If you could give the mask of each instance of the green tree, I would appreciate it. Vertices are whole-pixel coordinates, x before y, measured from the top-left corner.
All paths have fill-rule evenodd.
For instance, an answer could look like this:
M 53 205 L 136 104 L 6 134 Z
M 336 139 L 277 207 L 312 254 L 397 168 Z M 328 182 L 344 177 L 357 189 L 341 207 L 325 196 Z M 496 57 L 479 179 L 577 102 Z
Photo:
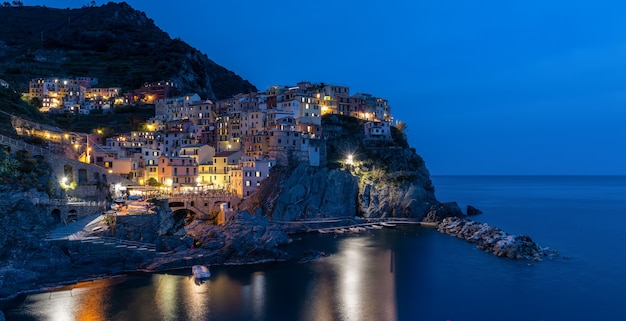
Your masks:
M 33 97 L 30 101 L 29 103 L 33 106 L 37 108 L 41 108 L 42 106 L 42 100 L 37 97 Z
M 151 177 L 152 178 L 149 178 L 147 182 L 148 186 L 152 186 L 157 187 L 161 186 L 162 184 L 158 182 L 155 178 Z

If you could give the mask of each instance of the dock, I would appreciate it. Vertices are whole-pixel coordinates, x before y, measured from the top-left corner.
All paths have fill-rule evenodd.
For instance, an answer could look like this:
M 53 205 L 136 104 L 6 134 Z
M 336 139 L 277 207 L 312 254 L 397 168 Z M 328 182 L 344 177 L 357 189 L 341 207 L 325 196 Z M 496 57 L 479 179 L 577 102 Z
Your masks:
M 272 223 L 280 225 L 287 229 L 289 234 L 296 233 L 318 232 L 322 234 L 338 234 L 363 232 L 369 230 L 376 230 L 386 228 L 395 228 L 402 225 L 419 225 L 423 227 L 429 227 L 436 228 L 438 223 L 422 222 L 420 220 L 408 218 L 372 218 L 368 219 L 359 217 L 336 217 L 332 218 L 327 218 L 307 220 L 287 221 L 272 221 Z

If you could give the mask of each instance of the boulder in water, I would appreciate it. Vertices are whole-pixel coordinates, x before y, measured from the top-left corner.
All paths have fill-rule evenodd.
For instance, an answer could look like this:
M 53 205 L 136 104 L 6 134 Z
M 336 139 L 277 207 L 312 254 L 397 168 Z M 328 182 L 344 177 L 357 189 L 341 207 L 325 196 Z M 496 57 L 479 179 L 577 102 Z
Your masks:
M 480 210 L 468 204 L 466 212 L 468 216 L 481 214 L 484 213 Z

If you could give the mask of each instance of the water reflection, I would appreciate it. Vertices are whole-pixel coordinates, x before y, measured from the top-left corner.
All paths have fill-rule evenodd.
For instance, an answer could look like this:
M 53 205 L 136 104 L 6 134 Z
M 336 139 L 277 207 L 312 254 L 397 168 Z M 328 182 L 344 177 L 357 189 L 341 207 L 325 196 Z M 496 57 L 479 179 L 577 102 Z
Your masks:
M 210 315 L 211 286 L 211 282 L 208 280 L 200 284 L 196 284 L 195 280 L 191 276 L 181 281 L 178 286 L 182 288 L 182 295 L 185 299 L 183 302 L 185 311 L 190 320 L 202 320 L 204 316 Z
M 200 285 L 196 284 L 187 270 L 172 274 L 132 275 L 121 283 L 112 279 L 82 283 L 60 291 L 29 296 L 23 308 L 7 313 L 8 320 L 49 320 L 53 321 L 80 320 L 349 320 L 397 320 L 395 259 L 393 251 L 370 234 L 344 236 L 336 239 L 308 236 L 301 245 L 302 249 L 313 248 L 318 245 L 320 250 L 331 251 L 332 255 L 308 264 L 285 263 L 273 265 L 242 267 L 215 267 L 209 280 Z
M 393 251 L 388 249 L 382 249 L 372 242 L 371 238 L 358 236 L 341 239 L 337 254 L 313 264 L 317 277 L 312 281 L 313 285 L 306 294 L 306 300 L 311 300 L 311 307 L 306 309 L 302 319 L 313 320 L 397 320 L 397 314 L 395 290 L 394 260 Z
M 106 320 L 106 310 L 108 305 L 110 290 L 109 285 L 118 280 L 95 280 L 97 281 L 83 282 L 71 286 L 63 287 L 53 292 L 36 294 L 29 296 L 25 303 L 30 307 L 26 310 L 37 320 L 62 321 L 82 320 L 80 321 L 99 321 Z
M 156 290 L 155 297 L 156 305 L 162 317 L 167 320 L 171 320 L 174 319 L 177 313 L 178 293 L 178 281 L 174 276 L 155 274 L 153 277 L 153 281 L 156 285 Z

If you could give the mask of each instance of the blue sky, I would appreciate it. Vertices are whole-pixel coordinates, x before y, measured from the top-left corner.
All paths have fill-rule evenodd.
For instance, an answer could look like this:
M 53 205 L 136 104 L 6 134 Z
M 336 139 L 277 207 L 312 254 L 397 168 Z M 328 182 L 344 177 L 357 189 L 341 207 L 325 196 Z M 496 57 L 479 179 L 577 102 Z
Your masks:
M 396 118 L 407 123 L 409 140 L 434 175 L 479 174 L 553 175 L 626 174 L 626 92 L 624 79 L 626 68 L 626 3 L 619 1 L 570 1 L 556 0 L 496 1 L 413 1 L 409 0 L 361 1 L 322 0 L 312 1 L 216 1 L 212 0 L 166 1 L 128 0 L 129 5 L 144 12 L 172 37 L 178 37 L 205 53 L 213 60 L 250 81 L 262 90 L 273 84 L 290 85 L 302 80 L 349 85 L 353 93 L 365 92 L 388 99 Z M 24 1 L 25 5 L 42 5 L 59 8 L 78 8 L 90 1 Z

